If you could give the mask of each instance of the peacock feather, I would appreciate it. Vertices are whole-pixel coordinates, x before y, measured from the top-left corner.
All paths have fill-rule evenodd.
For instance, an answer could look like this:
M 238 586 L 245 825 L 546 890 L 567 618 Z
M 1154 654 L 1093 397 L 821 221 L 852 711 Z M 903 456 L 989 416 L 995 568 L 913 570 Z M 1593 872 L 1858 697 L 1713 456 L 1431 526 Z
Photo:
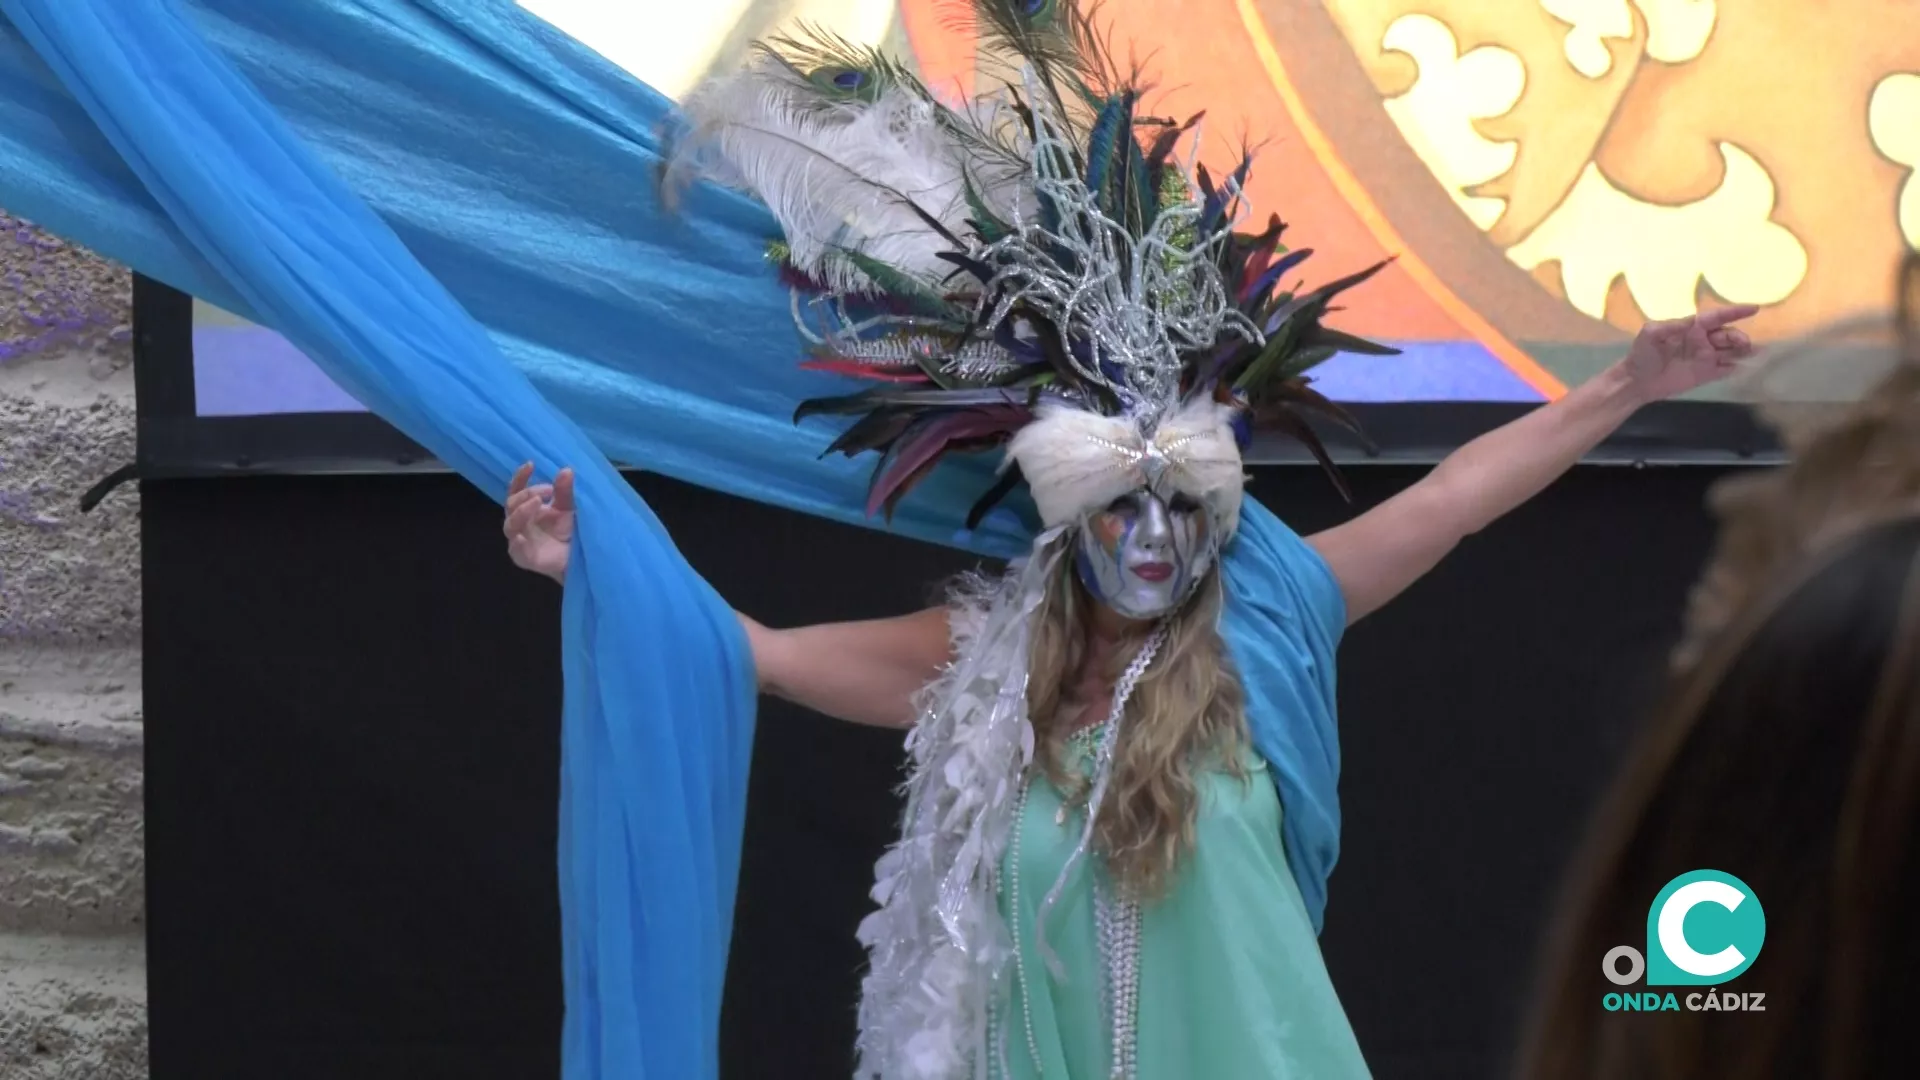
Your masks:
M 1385 262 L 1311 290 L 1292 280 L 1313 252 L 1287 249 L 1277 216 L 1256 232 L 1240 230 L 1253 155 L 1245 151 L 1222 178 L 1182 160 L 1203 116 L 1180 121 L 1145 114 L 1143 77 L 1116 64 L 1089 6 L 1067 0 L 959 0 L 957 13 L 978 39 L 982 68 L 1001 84 L 967 103 L 944 102 L 903 62 L 810 25 L 761 44 L 743 71 L 710 81 L 690 95 L 670 146 L 668 180 L 706 178 L 746 190 L 767 203 L 782 228 L 767 257 L 794 293 L 798 323 L 811 344 L 805 368 L 866 385 L 864 390 L 802 402 L 794 416 L 850 418 L 824 452 L 877 457 L 867 499 L 870 512 L 889 514 L 947 454 L 996 451 L 1050 399 L 1110 413 L 1140 408 L 1139 368 L 1172 366 L 1178 392 L 1238 405 L 1243 442 L 1259 427 L 1299 438 L 1346 491 L 1314 426 L 1321 421 L 1358 432 L 1352 416 L 1311 387 L 1313 368 L 1340 352 L 1388 356 L 1396 351 L 1323 325 L 1336 297 L 1379 273 Z M 1105 331 L 1150 311 L 1162 337 L 1117 346 Z M 1007 469 L 969 513 L 970 527 L 1020 484 L 1018 469 Z

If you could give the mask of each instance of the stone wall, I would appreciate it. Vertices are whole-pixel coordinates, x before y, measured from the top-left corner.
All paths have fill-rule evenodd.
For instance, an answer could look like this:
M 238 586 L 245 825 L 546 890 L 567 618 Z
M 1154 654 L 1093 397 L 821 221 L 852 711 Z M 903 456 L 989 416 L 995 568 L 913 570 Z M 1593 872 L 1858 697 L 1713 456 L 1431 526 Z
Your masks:
M 77 499 L 100 478 L 134 459 L 129 274 L 0 212 L 0 1075 L 11 1080 L 123 1080 L 147 1075 L 143 922 L 139 555 L 138 500 L 133 487 L 120 488 L 90 514 L 79 513 Z

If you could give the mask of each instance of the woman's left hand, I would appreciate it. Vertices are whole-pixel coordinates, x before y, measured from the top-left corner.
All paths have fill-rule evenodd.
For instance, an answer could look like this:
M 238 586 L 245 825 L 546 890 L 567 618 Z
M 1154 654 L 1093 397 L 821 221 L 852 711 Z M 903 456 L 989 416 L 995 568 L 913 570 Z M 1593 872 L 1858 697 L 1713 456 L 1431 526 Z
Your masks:
M 1732 324 L 1752 316 L 1759 310 L 1750 304 L 1716 309 L 1681 319 L 1646 323 L 1637 335 L 1623 364 L 1639 399 L 1658 402 L 1731 375 L 1740 361 L 1753 354 L 1753 343 L 1745 332 Z

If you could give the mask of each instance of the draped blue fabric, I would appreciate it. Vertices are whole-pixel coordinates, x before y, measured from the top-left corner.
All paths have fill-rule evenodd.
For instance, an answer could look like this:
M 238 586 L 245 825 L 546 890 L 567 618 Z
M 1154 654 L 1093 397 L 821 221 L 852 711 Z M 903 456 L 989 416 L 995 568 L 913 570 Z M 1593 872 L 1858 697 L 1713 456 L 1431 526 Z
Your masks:
M 682 1078 L 717 1074 L 717 1022 L 743 820 L 754 704 L 752 671 L 741 627 L 728 606 L 688 568 L 659 524 L 578 427 L 550 405 L 384 223 L 289 130 L 273 109 L 162 0 L 6 0 L 0 8 L 57 75 L 195 254 L 253 311 L 305 349 L 351 391 L 481 487 L 496 493 L 522 456 L 579 465 L 580 528 L 563 607 L 565 682 L 561 872 L 568 1009 L 563 1051 L 571 1077 Z
M 282 331 L 352 393 L 496 498 L 519 460 L 580 468 L 581 531 L 564 609 L 567 689 L 562 858 L 568 997 L 568 1077 L 710 1076 L 752 721 L 751 672 L 737 624 L 600 455 L 744 497 L 842 521 L 860 522 L 868 462 L 818 458 L 832 422 L 788 423 L 795 402 L 836 388 L 798 368 L 788 303 L 761 257 L 775 224 L 752 200 L 700 187 L 667 208 L 657 191 L 658 135 L 671 103 L 507 0 L 0 0 L 0 205 L 162 281 Z M 1225 630 L 1245 683 L 1255 743 L 1273 765 L 1285 810 L 1287 853 L 1318 925 L 1339 837 L 1333 659 L 1345 613 L 1324 562 L 1274 516 L 1250 502 L 1225 565 L 1230 594 Z M 900 508 L 896 532 L 998 558 L 1024 552 L 1031 533 L 1018 505 L 968 533 L 957 525 L 992 467 L 985 461 L 945 468 Z

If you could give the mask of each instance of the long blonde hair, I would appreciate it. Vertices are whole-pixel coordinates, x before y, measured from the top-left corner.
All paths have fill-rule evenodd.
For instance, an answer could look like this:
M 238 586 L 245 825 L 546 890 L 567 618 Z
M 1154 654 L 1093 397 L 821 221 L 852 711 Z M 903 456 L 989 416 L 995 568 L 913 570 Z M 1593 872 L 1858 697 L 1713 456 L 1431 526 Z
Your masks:
M 1095 843 L 1117 885 L 1130 897 L 1143 900 L 1161 896 L 1194 840 L 1199 800 L 1196 772 L 1218 767 L 1244 780 L 1243 750 L 1247 742 L 1242 687 L 1217 627 L 1225 599 L 1217 566 L 1171 621 L 1167 640 L 1136 686 L 1125 710 L 1111 778 L 1095 828 Z M 1090 618 L 1096 603 L 1079 580 L 1070 555 L 1059 559 L 1036 617 L 1029 664 L 1028 707 L 1036 732 L 1037 764 L 1070 800 L 1086 796 L 1086 780 L 1067 771 L 1067 742 L 1072 733 L 1069 693 L 1089 659 Z M 1108 655 L 1101 677 L 1110 685 L 1118 680 L 1152 627 L 1143 624 Z

